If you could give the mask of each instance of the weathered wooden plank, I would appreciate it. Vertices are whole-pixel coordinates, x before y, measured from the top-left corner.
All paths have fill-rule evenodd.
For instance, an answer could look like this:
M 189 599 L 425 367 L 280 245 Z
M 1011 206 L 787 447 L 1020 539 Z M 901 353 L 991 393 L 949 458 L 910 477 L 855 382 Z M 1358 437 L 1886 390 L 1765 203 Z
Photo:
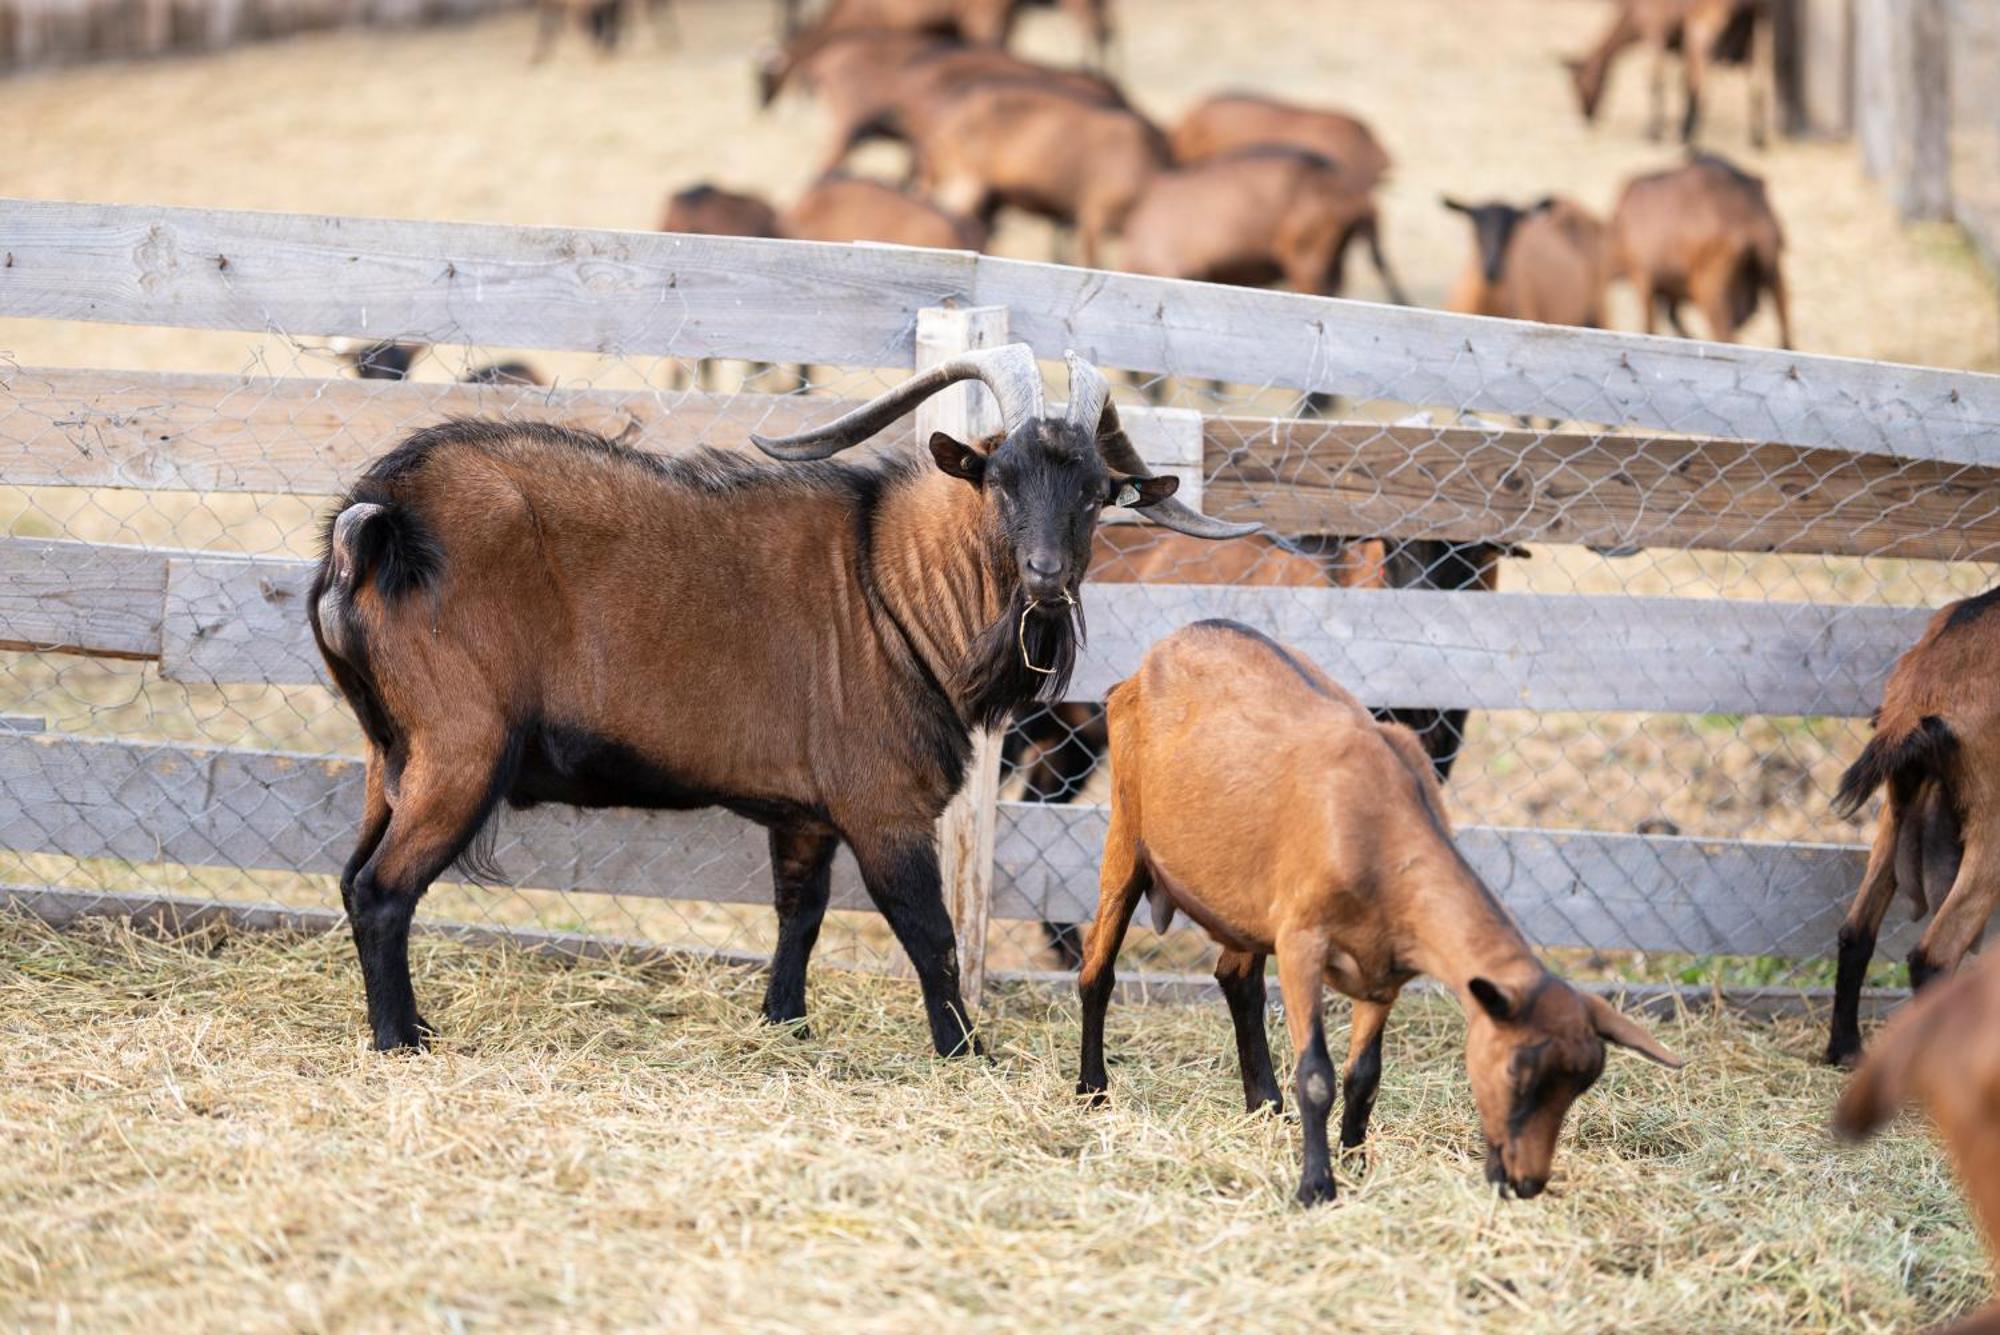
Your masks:
M 1006 304 L 1013 314 L 1013 334 L 1049 357 L 1070 347 L 1103 366 L 1318 391 L 1407 404 L 1537 415 L 1614 427 L 1649 427 L 1689 434 L 1989 466 L 2000 462 L 2000 377 L 1669 338 L 1566 328 L 1295 294 L 980 257 L 974 299 L 983 304 Z
M 1152 585 L 1085 586 L 1090 630 L 1070 691 L 1075 699 L 1097 699 L 1137 667 L 1147 647 L 1177 627 L 1216 616 L 1239 620 L 1299 648 L 1361 698 L 1376 706 L 1866 716 L 1879 702 L 1881 686 L 1896 658 L 1916 641 L 1931 614 L 1928 609 L 1674 598 Z
M 1132 671 L 1153 642 L 1191 621 L 1221 616 L 1244 621 L 1302 649 L 1362 698 L 1379 706 L 1864 716 L 1874 710 L 1890 665 L 1921 633 L 1930 609 L 1670 598 L 1087 583 L 1090 635 L 1071 686 L 1074 699 L 1095 699 Z M 302 609 L 310 569 L 303 563 L 219 559 L 176 563 L 168 583 L 163 675 L 176 681 L 321 680 Z
M 76 735 L 0 735 L 0 849 L 87 857 L 337 874 L 351 849 L 360 812 L 362 772 L 359 762 L 330 756 L 79 739 Z M 769 903 L 771 894 L 765 838 L 760 828 L 720 811 L 657 813 L 582 810 L 550 805 L 502 816 L 497 856 L 512 884 L 537 888 L 589 890 L 726 902 Z M 836 864 L 834 907 L 869 907 L 850 859 L 844 852 Z
M 1859 845 L 1754 843 L 1676 837 L 1470 826 L 1457 832 L 1460 849 L 1514 916 L 1528 938 L 1539 945 L 1712 954 L 1826 955 L 1867 858 Z M 996 859 L 996 917 L 1087 923 L 1095 913 L 1098 863 L 1109 809 L 1101 806 L 1003 803 Z M 1919 930 L 1895 915 L 1879 948 L 1886 959 L 1902 954 Z
M 909 366 L 916 309 L 971 293 L 974 256 L 963 252 L 649 233 L 12 200 L 1 205 L 0 315 L 168 326 L 401 339 L 422 342 L 876 366 Z
M 1986 561 L 2000 554 L 2000 469 L 1725 440 L 1212 416 L 1204 420 L 1209 506 L 1232 519 L 1256 519 L 1279 532 L 1586 544 L 1607 547 L 1661 547 Z
M 0 538 L 0 648 L 85 653 L 105 657 L 156 657 L 159 651 L 167 565 L 163 555 L 137 548 L 52 540 Z
M 0 735 L 0 848 L 21 852 L 334 874 L 351 846 L 360 803 L 361 766 L 336 757 L 79 739 L 73 735 Z M 1468 856 L 1538 944 L 1711 953 L 1823 954 L 1866 855 L 1859 846 L 1746 844 L 1666 837 L 1472 827 L 1459 836 Z M 767 903 L 770 893 L 764 838 L 757 827 L 721 812 L 647 813 L 542 807 L 504 816 L 497 848 L 511 885 L 724 902 Z M 991 914 L 1002 919 L 1089 920 L 1105 820 L 1102 807 L 1001 803 Z M 846 853 L 836 864 L 834 907 L 868 907 Z M 1899 925 L 1884 937 L 1884 950 L 1906 947 L 1907 928 Z
M 1866 171 L 1883 180 L 1888 193 L 1904 219 L 1939 219 L 1951 217 L 1949 31 L 1945 0 L 1855 0 L 1853 11 L 1855 121 Z

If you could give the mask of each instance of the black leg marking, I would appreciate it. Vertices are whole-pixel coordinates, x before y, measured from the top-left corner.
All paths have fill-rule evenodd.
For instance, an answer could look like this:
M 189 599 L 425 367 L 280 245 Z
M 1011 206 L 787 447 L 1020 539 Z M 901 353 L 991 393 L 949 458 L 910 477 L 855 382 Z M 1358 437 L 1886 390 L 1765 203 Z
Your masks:
M 1233 967 L 1237 961 L 1227 953 L 1216 968 L 1216 977 L 1229 1007 L 1234 1030 L 1247 1111 L 1254 1113 L 1264 1108 L 1276 1113 L 1282 1110 L 1282 1098 L 1272 1065 L 1266 1028 L 1267 988 L 1265 973 L 1266 955 L 1253 955 L 1245 966 Z
M 1296 1199 L 1307 1206 L 1334 1200 L 1336 1193 L 1328 1146 L 1327 1127 L 1336 1092 L 1336 1072 L 1325 1044 L 1323 1022 L 1315 1016 L 1307 1048 L 1299 1055 L 1295 1080 L 1295 1091 L 1301 1116 L 1304 1146 L 1304 1167 Z
M 808 961 L 820 931 L 830 896 L 830 865 L 839 843 L 835 834 L 816 825 L 774 827 L 768 832 L 779 930 L 763 1007 L 764 1019 L 775 1024 L 796 1024 L 798 1037 L 806 1038 L 806 977 Z
M 1827 1063 L 1837 1065 L 1852 1065 L 1862 1047 L 1858 1023 L 1859 999 L 1876 944 L 1876 934 L 1860 924 L 1844 923 L 1838 933 L 1838 963 L 1829 1041 L 1825 1056 Z
M 372 861 L 355 878 L 350 901 L 350 923 L 362 971 L 368 1014 L 376 1049 L 419 1048 L 433 1031 L 417 1012 L 408 960 L 408 941 L 411 921 L 423 887 L 408 891 L 383 887 L 377 882 Z
M 1357 1149 L 1363 1144 L 1374 1105 L 1381 1075 L 1383 1032 L 1379 1031 L 1347 1070 L 1342 1113 L 1341 1142 L 1344 1149 Z
M 1929 962 L 1925 957 L 1921 946 L 1912 950 L 1908 958 L 1909 980 L 1913 992 L 1922 990 L 1945 971 L 1940 967 Z
M 941 877 L 936 849 L 927 831 L 923 837 L 881 847 L 855 847 L 869 895 L 889 924 L 918 975 L 935 1048 L 943 1056 L 982 1054 L 983 1050 L 972 1030 L 960 989 L 953 928 L 942 901 Z

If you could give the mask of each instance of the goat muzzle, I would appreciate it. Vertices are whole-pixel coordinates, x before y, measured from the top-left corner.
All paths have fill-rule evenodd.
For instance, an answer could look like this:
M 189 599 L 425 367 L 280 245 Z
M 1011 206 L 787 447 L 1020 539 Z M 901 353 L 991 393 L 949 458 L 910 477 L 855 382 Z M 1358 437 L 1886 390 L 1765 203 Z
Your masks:
M 1059 670 L 1054 667 L 1043 667 L 1033 661 L 1027 643 L 1027 626 L 1030 615 L 1043 606 L 1060 604 L 1063 610 L 1060 615 L 1069 616 L 1076 606 L 1076 599 L 1066 590 L 1057 601 L 1031 598 L 1024 604 L 1017 626 L 1017 643 L 1023 665 L 1030 671 L 1043 676 L 1055 676 Z

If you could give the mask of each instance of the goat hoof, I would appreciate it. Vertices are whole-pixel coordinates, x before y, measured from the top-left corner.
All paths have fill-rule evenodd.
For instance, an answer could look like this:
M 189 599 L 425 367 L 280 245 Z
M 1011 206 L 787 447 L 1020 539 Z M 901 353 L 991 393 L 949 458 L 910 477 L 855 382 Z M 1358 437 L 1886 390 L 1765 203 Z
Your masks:
M 1109 1103 L 1106 1085 L 1100 1082 L 1094 1082 L 1087 1080 L 1079 1080 L 1076 1087 L 1076 1094 L 1085 1101 L 1086 1106 L 1092 1108 L 1101 1108 Z
M 1309 1208 L 1316 1205 L 1331 1203 L 1336 1199 L 1336 1186 L 1332 1173 L 1327 1172 L 1303 1179 L 1296 1194 L 1296 1199 L 1300 1205 Z
M 1842 1069 L 1852 1069 L 1858 1064 L 1860 1053 L 1860 1044 L 1856 1041 L 1836 1041 L 1830 1041 L 1824 1055 L 1825 1064 Z
M 374 1048 L 380 1052 L 389 1052 L 402 1050 L 421 1051 L 427 1048 L 436 1031 L 420 1018 L 408 1026 L 377 1030 L 374 1035 Z

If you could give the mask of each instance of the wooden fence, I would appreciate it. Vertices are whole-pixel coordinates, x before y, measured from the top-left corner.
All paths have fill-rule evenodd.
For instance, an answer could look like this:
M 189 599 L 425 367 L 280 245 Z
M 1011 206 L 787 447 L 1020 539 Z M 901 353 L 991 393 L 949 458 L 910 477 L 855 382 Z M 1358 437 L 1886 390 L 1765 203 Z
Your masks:
M 528 0 L 0 0 L 0 72 L 100 59 L 146 57 L 181 52 L 221 49 L 238 43 L 331 28 L 359 26 L 408 26 L 457 20 L 524 5 Z
M 471 344 L 904 369 L 959 344 L 1020 338 L 1051 360 L 1070 347 L 1108 367 L 1594 424 L 1564 431 L 1133 411 L 1134 436 L 1150 459 L 1200 479 L 1204 508 L 1288 532 L 1990 561 L 2000 557 L 2000 378 L 1632 335 L 1569 330 L 936 251 L 641 234 L 4 201 L 0 212 L 0 316 Z M 1096 698 L 1158 637 L 1198 616 L 1233 615 L 1299 644 L 1370 702 L 1388 706 L 1863 717 L 1929 608 L 1700 598 L 1095 584 L 1077 697 Z M 496 404 L 492 387 L 14 367 L 0 370 L 0 485 L 321 497 L 336 492 L 399 428 Z M 329 874 L 344 860 L 359 806 L 359 765 L 340 757 L 0 729 L 0 851 Z M 1791 955 L 1823 953 L 1860 869 L 1860 847 L 1529 828 L 1466 829 L 1465 852 L 1539 943 L 1628 950 Z M 0 648 L 142 660 L 173 682 L 307 686 L 322 679 L 302 618 L 302 561 L 16 536 L 0 538 Z M 511 818 L 506 867 L 519 886 L 728 902 L 767 902 L 763 836 L 730 815 L 541 810 Z M 967 974 L 978 973 L 985 918 L 1077 920 L 1092 910 L 1103 809 L 997 801 L 991 747 L 946 832 Z M 621 432 L 658 451 L 726 441 L 717 424 L 778 430 L 840 410 L 827 399 L 556 389 L 509 409 Z M 834 906 L 866 907 L 844 858 Z

